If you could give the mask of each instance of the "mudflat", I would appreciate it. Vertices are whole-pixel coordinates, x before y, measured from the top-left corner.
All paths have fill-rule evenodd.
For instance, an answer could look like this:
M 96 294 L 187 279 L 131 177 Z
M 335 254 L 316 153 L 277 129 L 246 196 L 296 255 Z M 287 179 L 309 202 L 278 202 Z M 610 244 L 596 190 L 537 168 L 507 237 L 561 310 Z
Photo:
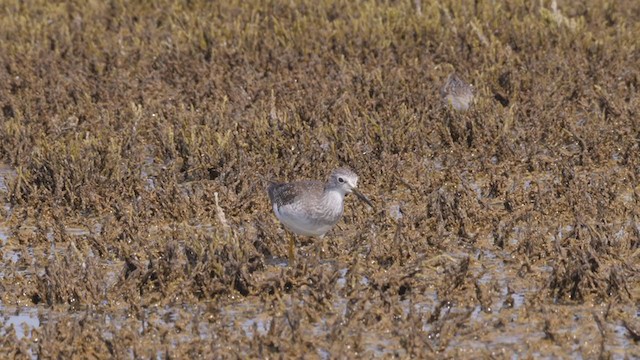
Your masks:
M 508 358 L 638 358 L 640 334 L 640 96 L 640 3 L 636 1 L 467 2 L 463 1 L 289 1 L 25 2 L 10 0 L 0 3 L 0 314 L 0 353 L 17 358 Z M 295 265 L 288 262 L 286 233 L 273 214 L 267 193 L 268 180 L 322 179 L 337 166 L 350 166 L 360 177 L 358 188 L 372 199 L 373 208 L 348 195 L 342 221 L 321 240 L 297 237 Z M 474 88 L 467 111 L 458 111 L 440 97 L 442 87 L 453 72 Z

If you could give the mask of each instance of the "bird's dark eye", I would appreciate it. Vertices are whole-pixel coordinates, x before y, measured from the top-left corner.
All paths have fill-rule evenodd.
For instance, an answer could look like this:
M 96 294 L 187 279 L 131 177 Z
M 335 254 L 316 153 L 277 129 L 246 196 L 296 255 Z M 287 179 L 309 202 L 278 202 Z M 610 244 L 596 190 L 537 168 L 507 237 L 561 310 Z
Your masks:
M 340 183 L 344 183 L 346 181 L 341 177 L 339 177 L 338 180 Z

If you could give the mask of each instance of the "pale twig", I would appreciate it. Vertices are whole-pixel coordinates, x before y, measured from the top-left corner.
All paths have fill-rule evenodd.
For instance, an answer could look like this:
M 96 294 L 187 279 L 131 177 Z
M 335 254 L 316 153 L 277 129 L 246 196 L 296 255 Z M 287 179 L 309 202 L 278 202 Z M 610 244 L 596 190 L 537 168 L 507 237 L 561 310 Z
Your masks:
M 219 205 L 219 200 L 218 193 L 214 191 L 214 198 L 216 210 L 216 214 L 218 219 L 221 224 L 225 234 L 225 236 L 228 236 L 230 232 L 230 227 L 227 221 L 223 210 Z

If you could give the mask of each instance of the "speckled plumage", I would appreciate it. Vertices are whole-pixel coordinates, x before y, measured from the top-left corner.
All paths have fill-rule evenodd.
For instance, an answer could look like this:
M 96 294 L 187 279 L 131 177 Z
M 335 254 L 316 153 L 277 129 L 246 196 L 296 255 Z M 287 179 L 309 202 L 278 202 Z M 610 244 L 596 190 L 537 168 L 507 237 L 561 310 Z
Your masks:
M 440 92 L 443 101 L 451 106 L 458 111 L 464 111 L 468 110 L 472 103 L 474 96 L 473 91 L 473 87 L 460 78 L 457 74 L 453 73 L 448 76 L 448 77 Z
M 307 236 L 316 236 L 321 237 L 335 226 L 342 216 L 344 208 L 344 196 L 353 191 L 360 198 L 370 204 L 369 200 L 356 190 L 358 177 L 353 171 L 344 168 L 334 170 L 326 183 L 310 180 L 287 183 L 274 183 L 269 186 L 268 192 L 275 215 L 283 224 L 286 228 L 296 234 Z

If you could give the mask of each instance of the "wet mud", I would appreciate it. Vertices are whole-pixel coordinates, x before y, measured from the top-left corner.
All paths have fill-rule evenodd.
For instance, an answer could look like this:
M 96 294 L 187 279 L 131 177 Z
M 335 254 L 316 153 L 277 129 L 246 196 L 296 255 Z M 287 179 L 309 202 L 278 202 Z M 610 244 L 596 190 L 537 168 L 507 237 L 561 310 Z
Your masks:
M 640 5 L 636 2 L 480 2 L 406 1 L 92 2 L 65 3 L 4 1 L 0 6 L 0 259 L 0 353 L 16 358 L 419 358 L 640 358 L 640 153 L 639 149 Z M 342 221 L 321 240 L 297 239 L 297 263 L 288 263 L 286 234 L 271 211 L 265 180 L 323 179 L 336 166 L 350 166 L 360 177 L 359 188 L 373 200 L 373 209 L 349 195 Z M 467 111 L 458 111 L 440 97 L 442 86 L 452 72 L 474 87 Z

